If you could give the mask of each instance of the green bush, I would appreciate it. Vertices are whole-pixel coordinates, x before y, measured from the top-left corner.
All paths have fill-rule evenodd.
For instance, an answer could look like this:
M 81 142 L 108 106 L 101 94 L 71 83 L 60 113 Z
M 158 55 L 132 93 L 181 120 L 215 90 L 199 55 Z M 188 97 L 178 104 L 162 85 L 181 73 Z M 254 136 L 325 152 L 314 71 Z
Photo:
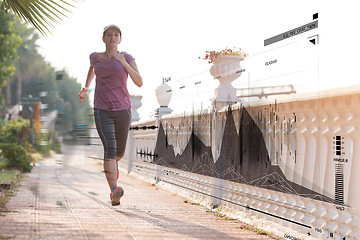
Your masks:
M 29 139 L 31 127 L 30 129 L 30 121 L 22 118 L 23 117 L 18 117 L 18 118 L 11 120 L 2 122 L 2 124 L 0 124 L 0 143 L 15 143 L 22 146 L 28 149 L 29 143 L 28 141 Z
M 2 154 L 9 162 L 9 166 L 12 167 L 17 167 L 22 168 L 23 171 L 30 171 L 31 169 L 31 159 L 27 156 L 27 152 L 25 148 L 19 145 L 11 143 L 3 143 L 1 144 L 0 145 L 0 149 L 2 150 Z

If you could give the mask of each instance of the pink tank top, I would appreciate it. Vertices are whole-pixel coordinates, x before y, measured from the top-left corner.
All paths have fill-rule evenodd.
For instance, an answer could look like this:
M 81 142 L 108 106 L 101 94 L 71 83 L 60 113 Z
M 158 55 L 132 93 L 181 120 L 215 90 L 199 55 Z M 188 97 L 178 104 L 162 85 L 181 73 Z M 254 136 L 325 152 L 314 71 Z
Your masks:
M 102 62 L 97 59 L 99 52 L 95 52 L 90 55 L 90 63 L 94 68 L 95 73 L 96 77 L 96 84 L 94 100 L 94 108 L 102 109 L 103 110 L 116 111 L 123 110 L 131 108 L 130 96 L 127 88 L 127 84 L 128 74 L 126 70 L 118 60 L 114 59 L 108 62 Z M 126 61 L 130 64 L 134 59 L 129 53 L 124 52 L 124 57 Z

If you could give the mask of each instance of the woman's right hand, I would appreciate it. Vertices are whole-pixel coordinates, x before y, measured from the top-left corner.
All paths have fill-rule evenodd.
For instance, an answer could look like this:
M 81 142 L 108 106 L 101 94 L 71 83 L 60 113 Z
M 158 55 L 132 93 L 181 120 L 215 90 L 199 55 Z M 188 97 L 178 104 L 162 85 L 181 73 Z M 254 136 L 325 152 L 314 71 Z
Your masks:
M 89 88 L 84 88 L 80 91 L 79 95 L 78 95 L 81 102 L 85 99 L 85 96 L 83 96 L 87 93 L 88 89 Z

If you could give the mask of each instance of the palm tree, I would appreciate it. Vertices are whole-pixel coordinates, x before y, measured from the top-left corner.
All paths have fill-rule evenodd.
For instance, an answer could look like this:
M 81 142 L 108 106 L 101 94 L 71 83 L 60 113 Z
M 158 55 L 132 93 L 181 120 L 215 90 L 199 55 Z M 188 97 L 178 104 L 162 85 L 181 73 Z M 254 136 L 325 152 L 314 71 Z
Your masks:
M 43 63 L 43 57 L 39 54 L 38 50 L 38 46 L 36 43 L 40 36 L 37 31 L 33 28 L 29 28 L 22 24 L 19 19 L 15 19 L 13 24 L 14 28 L 13 29 L 15 34 L 21 38 L 21 44 L 17 47 L 16 51 L 17 59 L 14 65 L 16 70 L 14 74 L 7 80 L 7 84 L 5 85 L 6 97 L 6 105 L 11 106 L 12 104 L 16 104 L 20 102 L 22 95 L 22 88 L 23 84 L 27 83 L 30 79 L 34 77 L 35 72 L 39 71 L 38 67 Z M 16 81 L 16 85 L 12 84 Z
M 69 1 L 61 0 L 0 0 L 1 11 L 8 11 L 10 8 L 20 19 L 24 20 L 32 25 L 43 35 L 47 35 L 47 32 L 50 33 L 49 27 L 54 27 L 53 23 L 59 23 L 60 20 L 62 20 L 62 17 L 66 17 L 66 14 L 71 13 L 68 7 L 75 7 L 71 2 L 77 3 L 77 0 L 67 0 Z
M 19 20 L 16 24 L 16 28 L 19 28 L 19 34 L 23 41 L 21 45 L 17 49 L 17 53 L 19 57 L 15 64 L 16 70 L 14 76 L 17 80 L 16 91 L 16 103 L 20 102 L 22 94 L 22 85 L 30 80 L 34 75 L 35 71 L 38 71 L 37 66 L 41 64 L 43 60 L 42 56 L 38 53 L 36 41 L 40 38 L 39 34 L 35 32 L 35 29 L 22 27 Z

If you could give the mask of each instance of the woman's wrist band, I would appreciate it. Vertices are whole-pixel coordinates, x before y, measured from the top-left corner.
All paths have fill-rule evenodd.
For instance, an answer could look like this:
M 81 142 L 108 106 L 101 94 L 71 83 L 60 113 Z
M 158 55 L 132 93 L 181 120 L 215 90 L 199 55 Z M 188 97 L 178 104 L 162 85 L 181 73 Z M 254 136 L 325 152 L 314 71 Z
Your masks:
M 84 87 L 83 89 L 88 90 L 89 88 L 88 87 Z

